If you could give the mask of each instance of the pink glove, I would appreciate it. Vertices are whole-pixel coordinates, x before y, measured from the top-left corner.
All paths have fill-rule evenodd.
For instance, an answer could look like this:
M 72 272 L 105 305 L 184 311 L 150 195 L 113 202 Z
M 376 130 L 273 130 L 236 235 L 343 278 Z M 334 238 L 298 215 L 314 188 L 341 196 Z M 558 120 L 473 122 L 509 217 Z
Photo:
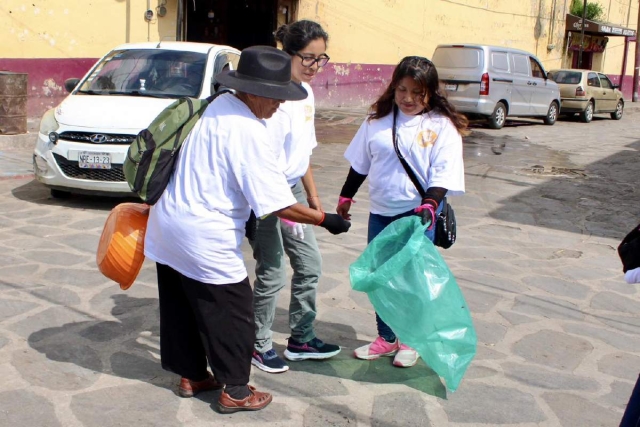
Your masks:
M 283 228 L 289 233 L 300 240 L 304 240 L 304 229 L 307 225 L 298 223 L 282 218 L 280 218 L 281 223 Z
M 427 230 L 432 230 L 435 225 L 436 220 L 436 216 L 435 212 L 437 205 L 436 200 L 428 199 L 424 199 L 422 205 L 414 209 L 414 212 L 418 214 L 422 217 L 422 224 L 429 224 Z
M 356 203 L 354 199 L 344 197 L 340 196 L 339 199 L 338 206 L 342 205 L 343 203 L 350 202 L 351 204 L 355 204 Z

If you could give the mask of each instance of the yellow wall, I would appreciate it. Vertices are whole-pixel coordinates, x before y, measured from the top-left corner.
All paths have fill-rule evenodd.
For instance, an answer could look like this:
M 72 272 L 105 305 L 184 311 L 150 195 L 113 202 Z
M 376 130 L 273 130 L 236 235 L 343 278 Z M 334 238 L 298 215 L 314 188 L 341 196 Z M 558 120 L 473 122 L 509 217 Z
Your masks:
M 601 0 L 601 4 L 606 9 L 604 21 L 621 26 L 635 29 L 637 27 L 638 7 L 638 1 L 634 0 Z M 607 74 L 620 74 L 623 59 L 624 49 L 624 37 L 610 37 L 604 55 L 604 67 L 602 71 Z M 629 43 L 629 54 L 627 60 L 626 75 L 633 75 L 634 54 L 635 50 L 635 43 Z
M 92 58 L 102 56 L 118 44 L 128 42 L 156 41 L 162 39 L 175 39 L 176 19 L 176 0 L 168 0 L 167 5 L 168 13 L 164 18 L 158 18 L 155 12 L 160 0 L 74 0 L 0 0 L 0 58 Z M 144 18 L 144 13 L 147 9 L 147 2 L 154 11 L 154 18 L 149 24 Z
M 329 52 L 334 63 L 396 64 L 403 56 L 415 54 L 431 57 L 436 46 L 441 43 L 477 43 L 516 47 L 536 54 L 547 69 L 562 66 L 565 43 L 565 18 L 571 0 L 299 0 L 297 19 L 312 19 L 321 23 L 330 34 Z M 119 43 L 175 39 L 177 0 L 7 0 L 0 0 L 0 58 L 90 58 L 102 56 Z M 631 28 L 636 28 L 638 5 L 637 0 L 601 0 L 607 22 Z M 622 62 L 624 38 L 611 36 L 604 56 L 603 73 L 619 74 Z M 162 18 L 155 17 L 149 24 L 143 18 L 148 3 L 153 11 L 164 1 L 169 12 Z M 633 44 L 630 44 L 627 74 L 633 74 Z M 551 51 L 546 48 L 550 44 L 555 46 Z
M 437 45 L 443 43 L 473 43 L 506 46 L 522 49 L 536 54 L 547 69 L 562 66 L 562 58 L 565 53 L 565 21 L 571 0 L 301 0 L 298 12 L 298 19 L 311 19 L 320 22 L 330 34 L 329 54 L 334 62 L 395 64 L 405 55 L 422 55 L 431 57 Z M 635 28 L 638 9 L 637 0 L 599 0 L 605 10 L 605 17 L 611 23 Z M 610 37 L 604 64 L 604 73 L 619 73 L 622 61 L 624 37 Z M 631 1 L 631 19 L 627 22 Z M 631 64 L 627 72 L 632 74 L 633 68 Z M 548 45 L 554 45 L 551 50 L 546 49 Z

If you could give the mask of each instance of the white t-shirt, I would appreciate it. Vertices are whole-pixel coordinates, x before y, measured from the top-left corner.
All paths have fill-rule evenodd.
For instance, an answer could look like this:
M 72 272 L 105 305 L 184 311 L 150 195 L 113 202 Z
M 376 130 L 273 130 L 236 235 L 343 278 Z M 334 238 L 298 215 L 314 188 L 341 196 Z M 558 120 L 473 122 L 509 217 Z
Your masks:
M 279 162 L 290 186 L 295 185 L 308 170 L 312 151 L 317 145 L 314 120 L 315 112 L 314 95 L 310 85 L 302 83 L 309 96 L 305 99 L 298 101 L 288 101 L 281 104 L 276 113 L 270 119 L 266 120 L 268 130 L 270 134 L 273 152 L 278 153 Z
M 345 156 L 355 171 L 368 176 L 370 195 L 370 212 L 386 216 L 394 216 L 415 208 L 421 204 L 421 197 L 405 171 L 395 152 L 392 139 L 393 113 L 377 120 L 365 120 L 345 152 Z M 442 187 L 448 190 L 448 195 L 457 195 L 465 192 L 462 146 L 462 138 L 453 124 L 448 118 L 437 113 L 408 116 L 399 111 L 397 119 L 398 145 L 401 153 L 405 158 L 425 190 L 431 187 Z
M 240 247 L 245 234 L 245 224 L 252 208 L 258 217 L 294 205 L 296 201 L 269 147 L 269 138 L 264 122 L 257 119 L 247 106 L 233 95 L 227 94 L 219 97 L 211 104 L 186 139 L 179 153 L 176 169 L 163 195 L 150 211 L 145 241 L 145 255 L 152 260 L 169 266 L 186 276 L 204 283 L 217 284 L 237 283 L 246 278 L 247 274 Z

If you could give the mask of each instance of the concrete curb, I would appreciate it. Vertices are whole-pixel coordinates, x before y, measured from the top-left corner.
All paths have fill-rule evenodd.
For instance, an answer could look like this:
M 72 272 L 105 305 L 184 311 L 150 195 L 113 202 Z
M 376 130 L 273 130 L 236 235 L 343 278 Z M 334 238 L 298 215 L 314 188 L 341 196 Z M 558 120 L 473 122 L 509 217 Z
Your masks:
M 25 173 L 23 174 L 10 174 L 5 176 L 1 175 L 0 176 L 0 181 L 12 180 L 25 179 L 33 179 L 35 174 L 31 173 Z
M 37 133 L 25 133 L 27 134 L 9 135 L 0 135 L 0 150 L 4 151 L 32 149 L 34 148 L 36 143 Z

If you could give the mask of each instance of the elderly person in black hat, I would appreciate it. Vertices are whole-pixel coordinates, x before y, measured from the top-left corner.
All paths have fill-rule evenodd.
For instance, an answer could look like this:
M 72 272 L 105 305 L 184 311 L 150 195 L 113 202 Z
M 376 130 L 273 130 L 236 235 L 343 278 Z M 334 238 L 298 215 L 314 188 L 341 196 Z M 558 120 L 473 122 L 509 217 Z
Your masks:
M 215 99 L 184 142 L 173 177 L 159 201 L 151 208 L 145 240 L 145 255 L 157 263 L 160 309 L 160 349 L 163 368 L 181 375 L 179 395 L 190 397 L 201 391 L 224 387 L 216 409 L 224 413 L 246 410 L 260 410 L 271 402 L 272 396 L 248 385 L 255 334 L 252 293 L 240 248 L 251 209 L 259 218 L 271 214 L 296 222 L 321 226 L 334 234 L 346 232 L 351 224 L 339 216 L 311 209 L 297 203 L 270 147 L 269 138 L 263 120 L 271 117 L 283 101 L 304 99 L 307 95 L 305 89 L 291 81 L 291 61 L 288 55 L 272 47 L 256 46 L 242 52 L 237 70 L 218 75 L 217 79 L 222 85 L 237 90 L 236 94 L 224 94 Z M 213 374 L 207 370 L 207 360 Z

